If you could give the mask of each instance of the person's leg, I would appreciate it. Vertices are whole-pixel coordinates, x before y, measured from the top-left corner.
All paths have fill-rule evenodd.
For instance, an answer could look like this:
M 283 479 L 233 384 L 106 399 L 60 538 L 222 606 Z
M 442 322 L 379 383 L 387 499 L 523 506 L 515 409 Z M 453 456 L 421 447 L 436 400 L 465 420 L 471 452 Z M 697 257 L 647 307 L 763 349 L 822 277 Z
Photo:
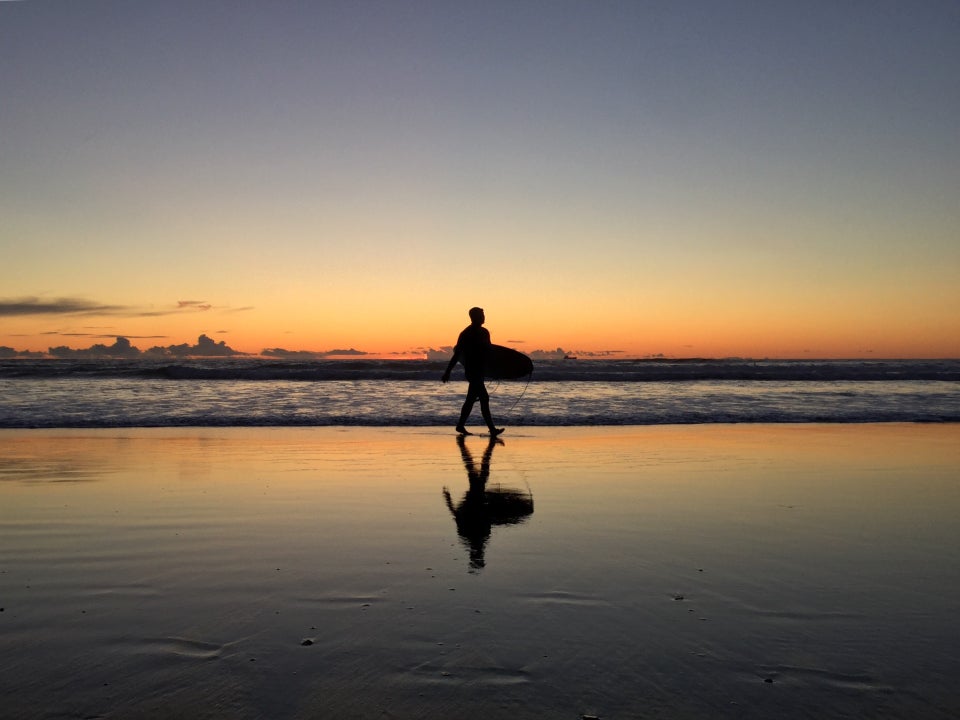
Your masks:
M 465 424 L 471 413 L 477 397 L 476 389 L 474 383 L 470 383 L 468 387 L 467 394 L 461 410 L 460 416 L 456 427 L 456 431 L 466 434 Z
M 478 398 L 480 402 L 481 412 L 484 420 L 490 432 L 491 436 L 495 436 L 501 434 L 504 430 L 496 428 L 491 413 L 489 403 L 489 395 L 483 383 L 481 382 L 478 389 Z
M 481 413 L 484 420 L 488 428 L 493 428 L 493 423 L 489 403 L 489 395 L 484 385 L 481 383 L 478 389 L 477 396 L 480 403 Z

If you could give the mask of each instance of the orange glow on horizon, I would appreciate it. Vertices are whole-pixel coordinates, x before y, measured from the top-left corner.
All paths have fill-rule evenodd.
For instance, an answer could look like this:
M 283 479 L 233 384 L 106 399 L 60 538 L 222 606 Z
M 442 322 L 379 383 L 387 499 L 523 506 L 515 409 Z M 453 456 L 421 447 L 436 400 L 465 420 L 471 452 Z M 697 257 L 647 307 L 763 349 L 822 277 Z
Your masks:
M 495 343 L 514 347 L 526 353 L 563 350 L 585 360 L 594 357 L 631 358 L 659 357 L 676 358 L 719 358 L 730 357 L 796 359 L 883 358 L 960 358 L 958 341 L 943 336 L 938 340 L 905 329 L 898 336 L 883 328 L 862 328 L 854 332 L 845 323 L 811 329 L 782 326 L 773 329 L 731 326 L 716 328 L 703 323 L 666 327 L 661 322 L 618 335 L 600 328 L 588 333 L 559 327 L 531 333 L 516 330 L 520 325 L 503 322 L 502 327 L 492 321 L 487 323 Z M 220 333 L 199 327 L 161 333 L 153 331 L 67 335 L 33 335 L 23 332 L 0 336 L 0 344 L 18 351 L 43 352 L 56 345 L 83 350 L 97 344 L 112 346 L 117 336 L 127 337 L 132 345 L 143 352 L 154 346 L 193 345 L 201 334 L 238 352 L 256 356 L 267 350 L 303 351 L 326 354 L 336 350 L 360 352 L 366 358 L 416 359 L 425 357 L 425 352 L 452 346 L 466 321 L 444 330 L 410 328 L 408 333 L 396 329 L 379 332 L 377 328 L 327 334 L 311 329 L 281 333 L 241 329 Z M 349 353 L 338 353 L 337 358 L 358 357 Z
M 480 292 L 440 303 L 425 303 L 421 297 L 370 293 L 357 302 L 334 302 L 327 295 L 291 295 L 264 300 L 250 307 L 183 302 L 124 314 L 111 311 L 54 315 L 22 315 L 5 318 L 0 345 L 19 351 L 42 352 L 59 345 L 81 350 L 97 344 L 110 345 L 123 336 L 143 352 L 155 346 L 193 345 L 202 334 L 243 354 L 258 355 L 268 348 L 329 354 L 333 350 L 366 352 L 365 357 L 422 357 L 426 351 L 452 346 L 460 330 L 470 322 L 466 310 L 476 303 L 484 307 L 493 342 L 528 352 L 562 350 L 580 357 L 763 358 L 960 358 L 960 313 L 943 314 L 953 289 L 913 296 L 869 295 L 860 290 L 822 292 L 815 302 L 798 295 L 765 291 L 768 301 L 758 301 L 759 294 L 735 289 L 722 293 L 701 287 L 679 295 L 652 288 L 631 296 L 622 292 L 563 300 L 555 294 L 529 297 L 515 290 L 512 295 L 486 296 Z

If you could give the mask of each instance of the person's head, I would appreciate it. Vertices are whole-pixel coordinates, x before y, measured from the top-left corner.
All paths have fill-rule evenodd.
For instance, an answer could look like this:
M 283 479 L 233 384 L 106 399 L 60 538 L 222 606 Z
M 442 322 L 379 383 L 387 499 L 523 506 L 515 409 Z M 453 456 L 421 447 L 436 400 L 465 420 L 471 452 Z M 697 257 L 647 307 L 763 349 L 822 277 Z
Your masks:
M 470 318 L 473 324 L 482 325 L 485 321 L 485 317 L 483 309 L 479 307 L 472 307 L 468 312 Z

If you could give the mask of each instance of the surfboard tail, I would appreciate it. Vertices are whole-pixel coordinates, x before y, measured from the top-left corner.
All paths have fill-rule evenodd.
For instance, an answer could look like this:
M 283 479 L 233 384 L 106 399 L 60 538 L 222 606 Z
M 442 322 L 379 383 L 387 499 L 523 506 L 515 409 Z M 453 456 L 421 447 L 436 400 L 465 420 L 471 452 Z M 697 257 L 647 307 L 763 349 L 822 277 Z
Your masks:
M 522 378 L 532 374 L 533 368 L 533 362 L 527 355 L 514 349 L 498 345 L 492 345 L 488 353 L 485 374 L 488 378 L 501 380 Z

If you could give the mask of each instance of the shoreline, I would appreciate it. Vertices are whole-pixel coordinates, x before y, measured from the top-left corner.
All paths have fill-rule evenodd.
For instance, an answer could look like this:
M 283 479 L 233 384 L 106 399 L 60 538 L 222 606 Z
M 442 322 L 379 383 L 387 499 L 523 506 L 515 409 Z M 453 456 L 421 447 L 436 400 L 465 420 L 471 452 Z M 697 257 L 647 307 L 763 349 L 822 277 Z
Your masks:
M 45 433 L 119 432 L 126 431 L 164 432 L 245 431 L 337 432 L 352 431 L 377 435 L 384 433 L 399 433 L 443 435 L 456 436 L 453 425 L 421 425 L 373 424 L 355 425 L 333 424 L 296 425 L 138 425 L 99 426 L 25 427 L 0 427 L 0 433 L 26 432 Z M 960 421 L 921 420 L 907 421 L 830 421 L 710 422 L 576 425 L 513 425 L 501 423 L 517 437 L 531 436 L 548 432 L 608 432 L 620 433 L 671 428 L 705 429 L 713 427 L 728 428 L 794 428 L 815 427 L 832 428 L 853 427 L 960 427 Z M 486 433 L 481 425 L 469 425 L 470 436 L 485 437 Z

